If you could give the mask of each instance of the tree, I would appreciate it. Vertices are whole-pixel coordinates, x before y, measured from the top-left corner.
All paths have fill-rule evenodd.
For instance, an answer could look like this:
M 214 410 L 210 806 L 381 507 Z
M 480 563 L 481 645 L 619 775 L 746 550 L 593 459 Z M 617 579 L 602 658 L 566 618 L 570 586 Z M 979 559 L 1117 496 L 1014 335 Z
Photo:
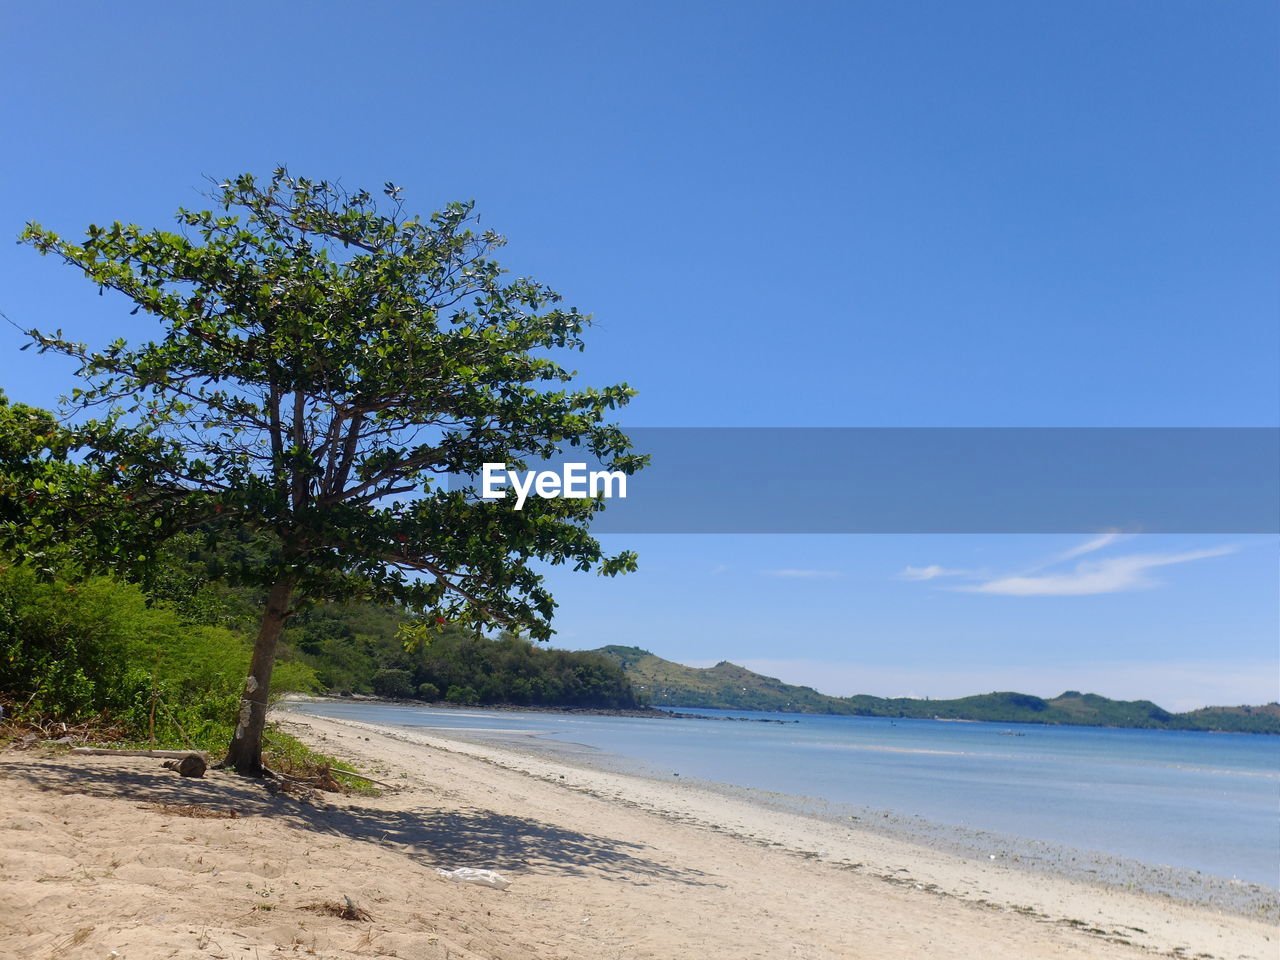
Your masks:
M 382 697 L 393 698 L 407 698 L 412 696 L 414 692 L 414 687 L 412 683 L 412 675 L 409 671 L 400 669 L 382 669 L 375 674 L 373 680 L 373 688 L 375 693 Z
M 85 385 L 69 399 L 81 416 L 107 411 L 83 425 L 87 435 L 110 437 L 103 464 L 149 478 L 130 493 L 132 510 L 161 538 L 197 524 L 239 524 L 261 542 L 263 560 L 247 573 L 267 594 L 227 764 L 242 773 L 261 774 L 261 739 L 276 645 L 287 619 L 307 599 L 357 599 L 404 604 L 431 623 L 506 624 L 545 640 L 555 604 L 532 560 L 610 575 L 635 569 L 633 552 L 606 555 L 587 529 L 602 500 L 531 499 L 517 512 L 504 500 L 482 501 L 467 487 L 448 489 L 446 474 L 477 475 L 483 463 L 553 457 L 563 445 L 582 447 L 610 469 L 631 473 L 644 464 L 623 432 L 605 418 L 634 394 L 627 385 L 570 389 L 574 374 L 552 357 L 559 350 L 581 350 L 589 316 L 560 306 L 560 295 L 530 278 L 507 279 L 492 255 L 506 241 L 478 225 L 471 204 L 453 204 L 425 219 L 405 214 L 399 188 L 387 183 L 384 200 L 277 170 L 265 184 L 248 174 L 216 186 L 213 210 L 178 210 L 179 233 L 122 225 L 90 226 L 82 244 L 74 244 L 32 222 L 21 240 L 78 268 L 102 290 L 119 291 L 159 322 L 161 335 L 137 346 L 118 340 L 99 350 L 32 330 L 38 348 L 76 358 Z
M 106 428 L 89 431 L 69 429 L 51 411 L 12 402 L 0 390 L 0 557 L 19 557 L 47 576 L 92 565 L 117 570 L 137 570 L 136 551 L 142 532 L 126 498 L 139 479 L 137 469 L 118 464 L 115 470 L 102 470 L 101 456 L 89 447 L 95 443 L 103 450 L 115 449 L 120 442 L 117 432 Z M 75 536 L 68 536 L 69 527 L 75 528 Z
M 40 493 L 65 466 L 67 452 L 73 442 L 68 432 L 62 429 L 50 412 L 18 403 L 11 403 L 0 389 L 0 527 L 7 539 L 17 536 L 19 525 L 25 522 Z

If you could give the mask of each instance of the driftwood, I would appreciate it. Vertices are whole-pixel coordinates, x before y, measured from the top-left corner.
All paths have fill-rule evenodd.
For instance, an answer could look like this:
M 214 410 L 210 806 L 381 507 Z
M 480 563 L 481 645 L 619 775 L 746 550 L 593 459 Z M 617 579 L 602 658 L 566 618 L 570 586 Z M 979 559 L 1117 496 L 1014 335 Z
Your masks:
M 399 789 L 397 785 L 378 780 L 365 775 L 343 770 L 336 770 L 332 772 L 341 776 L 350 777 L 361 780 L 389 789 Z
M 204 776 L 207 766 L 205 759 L 198 754 L 192 753 L 180 760 L 168 760 L 161 766 L 177 771 L 181 776 L 199 778 Z
M 136 750 L 84 747 L 72 748 L 72 753 L 82 755 L 127 756 L 176 759 L 182 759 L 192 755 L 205 756 L 198 751 L 185 750 L 181 751 L 169 750 Z
M 159 758 L 181 760 L 194 755 L 204 760 L 207 755 L 198 751 L 152 750 L 139 750 L 81 747 L 72 749 L 72 753 L 84 755 L 128 756 Z M 365 775 L 343 770 L 332 771 L 340 776 L 346 776 L 361 780 L 389 789 L 397 789 L 397 785 L 378 780 Z M 281 774 L 264 768 L 265 772 L 270 776 L 292 781 L 296 783 L 310 785 L 314 783 L 316 778 L 299 778 Z
M 313 777 L 300 777 L 270 769 L 264 766 L 263 770 L 265 775 L 284 784 L 290 784 L 307 787 L 319 786 L 323 789 L 331 789 L 323 785 L 326 780 L 334 780 L 336 776 L 350 777 L 392 790 L 399 789 L 397 785 L 378 780 L 364 775 L 345 770 L 337 770 L 328 768 L 326 773 Z

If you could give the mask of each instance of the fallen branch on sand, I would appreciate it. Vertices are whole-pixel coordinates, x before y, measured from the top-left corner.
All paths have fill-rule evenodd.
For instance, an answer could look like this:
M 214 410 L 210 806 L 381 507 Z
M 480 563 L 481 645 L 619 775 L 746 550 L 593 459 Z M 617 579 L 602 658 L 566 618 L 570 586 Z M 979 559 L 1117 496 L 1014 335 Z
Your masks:
M 334 775 L 350 777 L 367 782 L 389 789 L 397 789 L 396 785 L 372 778 L 365 775 L 346 770 L 335 770 L 331 771 Z
M 236 810 L 230 808 L 222 809 L 206 805 L 194 804 L 180 804 L 152 803 L 141 805 L 141 809 L 152 810 L 162 814 L 203 819 L 235 819 L 241 816 Z
M 336 776 L 345 776 L 368 782 L 389 789 L 396 789 L 395 785 L 388 783 L 360 774 L 345 770 L 339 770 L 326 767 L 319 776 L 303 777 L 284 773 L 264 767 L 263 771 L 266 776 L 277 779 L 288 784 L 317 787 L 333 792 Z
M 302 907 L 302 909 L 312 912 L 341 918 L 345 920 L 367 922 L 373 919 L 371 915 L 352 901 L 350 897 L 343 895 L 343 903 L 327 902 L 310 904 Z
M 73 754 L 84 755 L 125 756 L 172 759 L 180 760 L 193 755 L 207 759 L 207 754 L 201 751 L 148 750 L 115 749 L 109 748 L 79 747 L 71 749 Z M 396 785 L 361 774 L 346 770 L 333 769 L 326 772 L 331 776 L 344 776 L 367 782 L 388 789 L 396 789 Z M 311 786 L 321 785 L 324 777 L 301 778 L 265 768 L 266 775 L 286 781 Z M 219 769 L 220 765 L 215 765 L 214 769 Z
M 182 759 L 194 754 L 203 757 L 208 756 L 201 751 L 185 750 L 180 751 L 170 750 L 138 750 L 84 747 L 72 748 L 72 753 L 80 755 L 129 756 L 174 759 Z

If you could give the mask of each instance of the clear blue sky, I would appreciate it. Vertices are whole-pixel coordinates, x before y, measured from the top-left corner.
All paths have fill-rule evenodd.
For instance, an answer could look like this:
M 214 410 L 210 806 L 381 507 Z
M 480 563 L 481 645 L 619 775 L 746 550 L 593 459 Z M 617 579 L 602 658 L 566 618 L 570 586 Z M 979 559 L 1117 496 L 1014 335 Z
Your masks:
M 248 4 L 7 5 L 0 21 L 4 146 L 0 230 L 15 236 L 29 218 L 74 235 L 92 220 L 165 224 L 176 205 L 196 205 L 203 178 L 288 164 L 296 173 L 373 187 L 394 179 L 421 210 L 474 197 L 486 223 L 511 237 L 508 265 L 550 283 L 600 320 L 580 365 L 585 383 L 628 380 L 642 392 L 625 420 L 636 425 L 1274 426 L 1280 418 L 1280 9 L 1274 2 L 845 2 L 834 3 Z M 742 659 L 834 692 L 948 694 L 1007 684 L 1049 695 L 1071 686 L 1177 705 L 1276 698 L 1279 666 L 1275 538 L 1131 538 L 1060 560 L 1086 537 L 708 537 L 640 538 L 642 573 L 621 582 L 560 578 L 562 645 L 634 642 L 684 662 Z M 0 244 L 0 307 L 22 326 L 60 327 L 88 341 L 143 334 L 144 324 L 68 270 L 21 247 Z M 66 364 L 16 353 L 17 332 L 0 328 L 0 383 L 14 399 L 48 405 L 71 385 Z M 1016 595 L 991 586 L 1022 575 L 1051 579 Z M 907 566 L 945 573 L 913 580 Z

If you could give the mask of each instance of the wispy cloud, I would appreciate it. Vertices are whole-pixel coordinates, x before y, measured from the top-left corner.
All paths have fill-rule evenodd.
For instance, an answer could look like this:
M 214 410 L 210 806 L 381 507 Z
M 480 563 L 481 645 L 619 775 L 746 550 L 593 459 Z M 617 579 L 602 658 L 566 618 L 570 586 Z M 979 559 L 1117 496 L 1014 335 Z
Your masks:
M 765 575 L 778 578 L 795 579 L 838 579 L 844 576 L 841 572 L 833 570 L 784 568 L 763 571 Z
M 1115 593 L 1148 588 L 1158 585 L 1158 581 L 1146 575 L 1149 570 L 1233 553 L 1237 549 L 1231 545 L 1200 550 L 1167 554 L 1137 554 L 1096 561 L 1083 561 L 1071 572 L 1010 576 L 993 579 L 980 584 L 959 586 L 954 589 L 966 592 L 1012 596 L 1078 596 Z
M 944 568 L 936 564 L 923 567 L 906 566 L 898 575 L 900 579 L 915 581 L 926 581 L 941 577 L 972 576 L 972 571 Z
M 1102 550 L 1128 539 L 1129 535 L 1105 532 L 1020 571 L 995 574 L 988 571 L 947 568 L 938 565 L 908 566 L 899 573 L 897 578 L 910 581 L 929 581 L 946 577 L 967 579 L 974 582 L 943 587 L 955 591 L 1010 596 L 1080 596 L 1114 593 L 1151 588 L 1159 584 L 1148 572 L 1155 568 L 1226 555 L 1238 549 L 1229 545 L 1176 553 L 1148 553 L 1078 561 L 1074 569 L 1053 571 L 1052 568 Z
M 1125 535 L 1113 532 L 1103 534 L 1068 550 L 1058 555 L 1051 563 L 1063 562 L 1104 548 L 1126 538 Z

